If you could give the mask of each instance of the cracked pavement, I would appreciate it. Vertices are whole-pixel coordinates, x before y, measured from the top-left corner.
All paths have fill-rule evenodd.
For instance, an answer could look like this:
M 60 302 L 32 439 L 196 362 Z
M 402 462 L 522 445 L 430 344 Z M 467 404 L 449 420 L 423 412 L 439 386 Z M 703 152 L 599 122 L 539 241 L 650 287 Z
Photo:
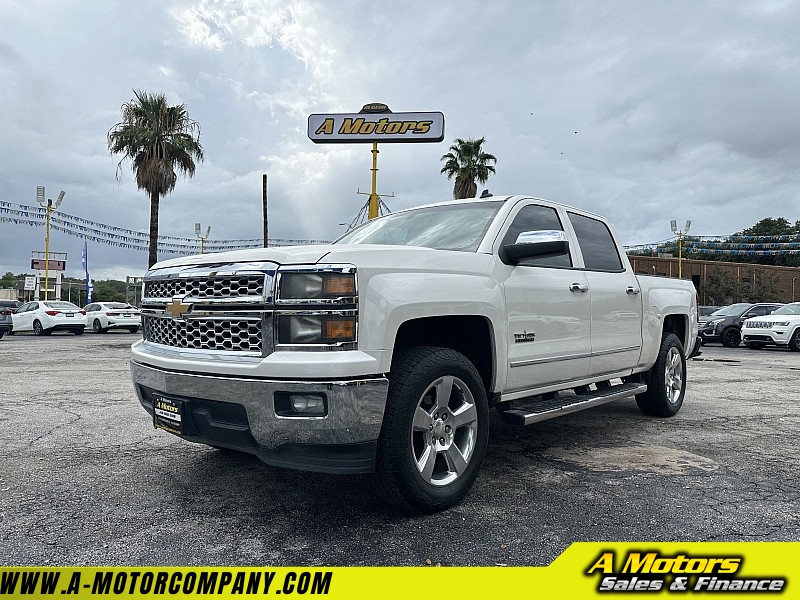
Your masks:
M 377 502 L 368 476 L 334 476 L 272 468 L 249 456 L 192 444 L 155 429 L 135 398 L 128 370 L 129 345 L 136 337 L 123 331 L 101 335 L 8 336 L 0 340 L 0 562 L 4 565 L 419 565 L 547 565 L 575 541 L 800 541 L 800 435 L 800 404 L 796 403 L 800 354 L 777 349 L 753 350 L 704 345 L 702 355 L 688 365 L 689 382 L 684 406 L 674 419 L 654 419 L 642 415 L 631 398 L 522 429 L 506 425 L 493 413 L 488 454 L 476 484 L 461 505 L 432 516 L 408 516 Z

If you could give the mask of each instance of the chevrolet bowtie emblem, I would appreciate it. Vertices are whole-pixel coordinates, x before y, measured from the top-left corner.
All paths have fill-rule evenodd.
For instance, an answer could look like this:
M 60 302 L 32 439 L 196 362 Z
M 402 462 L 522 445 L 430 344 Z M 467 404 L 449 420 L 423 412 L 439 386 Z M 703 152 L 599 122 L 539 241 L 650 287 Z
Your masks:
M 182 298 L 176 298 L 173 298 L 170 304 L 166 305 L 165 310 L 168 313 L 174 318 L 179 318 L 191 311 L 192 305 L 183 303 Z

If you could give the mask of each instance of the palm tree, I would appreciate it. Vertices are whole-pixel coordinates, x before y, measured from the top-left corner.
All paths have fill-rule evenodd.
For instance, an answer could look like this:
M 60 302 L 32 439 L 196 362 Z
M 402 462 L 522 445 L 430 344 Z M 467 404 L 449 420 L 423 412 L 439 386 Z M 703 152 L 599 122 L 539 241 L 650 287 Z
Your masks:
M 450 148 L 450 152 L 442 156 L 441 160 L 446 161 L 441 173 L 446 175 L 448 180 L 455 177 L 455 183 L 453 193 L 454 199 L 470 198 L 476 196 L 477 190 L 477 182 L 484 183 L 488 180 L 490 173 L 495 173 L 495 167 L 488 163 L 492 162 L 496 163 L 496 158 L 491 154 L 484 152 L 482 148 L 485 138 L 476 139 L 466 139 L 456 138 L 455 142 Z
M 134 90 L 135 98 L 121 106 L 122 120 L 108 132 L 108 147 L 111 154 L 123 154 L 117 168 L 117 177 L 119 181 L 123 160 L 130 158 L 138 189 L 146 191 L 150 197 L 150 216 L 148 268 L 157 262 L 158 216 L 160 198 L 173 191 L 177 178 L 177 171 L 192 178 L 195 172 L 195 160 L 203 161 L 203 149 L 199 141 L 200 125 L 190 118 L 185 105 L 168 106 L 164 93 L 151 94 L 141 90 Z

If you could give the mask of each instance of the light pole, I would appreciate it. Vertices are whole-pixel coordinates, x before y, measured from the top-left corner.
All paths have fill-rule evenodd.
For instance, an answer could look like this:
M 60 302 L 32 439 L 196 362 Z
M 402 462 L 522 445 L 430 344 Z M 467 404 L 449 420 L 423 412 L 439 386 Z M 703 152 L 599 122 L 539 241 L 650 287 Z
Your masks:
M 211 226 L 209 225 L 206 232 L 205 236 L 201 235 L 201 223 L 195 223 L 195 231 L 196 235 L 201 241 L 201 254 L 205 253 L 204 252 L 204 247 L 205 241 L 210 235 Z
M 682 278 L 682 240 L 684 235 L 688 233 L 691 225 L 691 220 L 687 220 L 683 231 L 678 230 L 676 220 L 671 220 L 671 228 L 672 232 L 678 236 L 678 243 L 679 259 L 678 266 L 679 272 L 678 274 L 679 278 Z
M 55 203 L 50 199 L 45 200 L 45 186 L 37 186 L 37 201 L 41 206 L 46 208 L 46 226 L 45 249 L 45 281 L 44 300 L 48 300 L 49 282 L 49 252 L 50 224 L 51 212 L 59 207 L 63 200 L 65 193 L 62 189 L 60 192 Z

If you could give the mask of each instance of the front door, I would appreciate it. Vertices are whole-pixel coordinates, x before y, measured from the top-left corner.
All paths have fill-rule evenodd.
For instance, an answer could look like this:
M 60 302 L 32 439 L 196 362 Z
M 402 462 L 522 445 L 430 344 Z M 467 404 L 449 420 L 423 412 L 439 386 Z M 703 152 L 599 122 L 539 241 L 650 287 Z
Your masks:
M 590 352 L 590 297 L 585 273 L 574 268 L 571 254 L 557 256 L 527 258 L 514 265 L 501 264 L 501 276 L 504 282 L 508 320 L 508 353 L 509 359 L 506 391 L 511 392 L 544 387 L 584 378 L 588 372 Z M 515 242 L 520 233 L 545 230 L 564 230 L 561 221 L 555 208 L 534 204 L 525 204 L 509 214 L 510 225 L 502 238 L 501 245 Z

